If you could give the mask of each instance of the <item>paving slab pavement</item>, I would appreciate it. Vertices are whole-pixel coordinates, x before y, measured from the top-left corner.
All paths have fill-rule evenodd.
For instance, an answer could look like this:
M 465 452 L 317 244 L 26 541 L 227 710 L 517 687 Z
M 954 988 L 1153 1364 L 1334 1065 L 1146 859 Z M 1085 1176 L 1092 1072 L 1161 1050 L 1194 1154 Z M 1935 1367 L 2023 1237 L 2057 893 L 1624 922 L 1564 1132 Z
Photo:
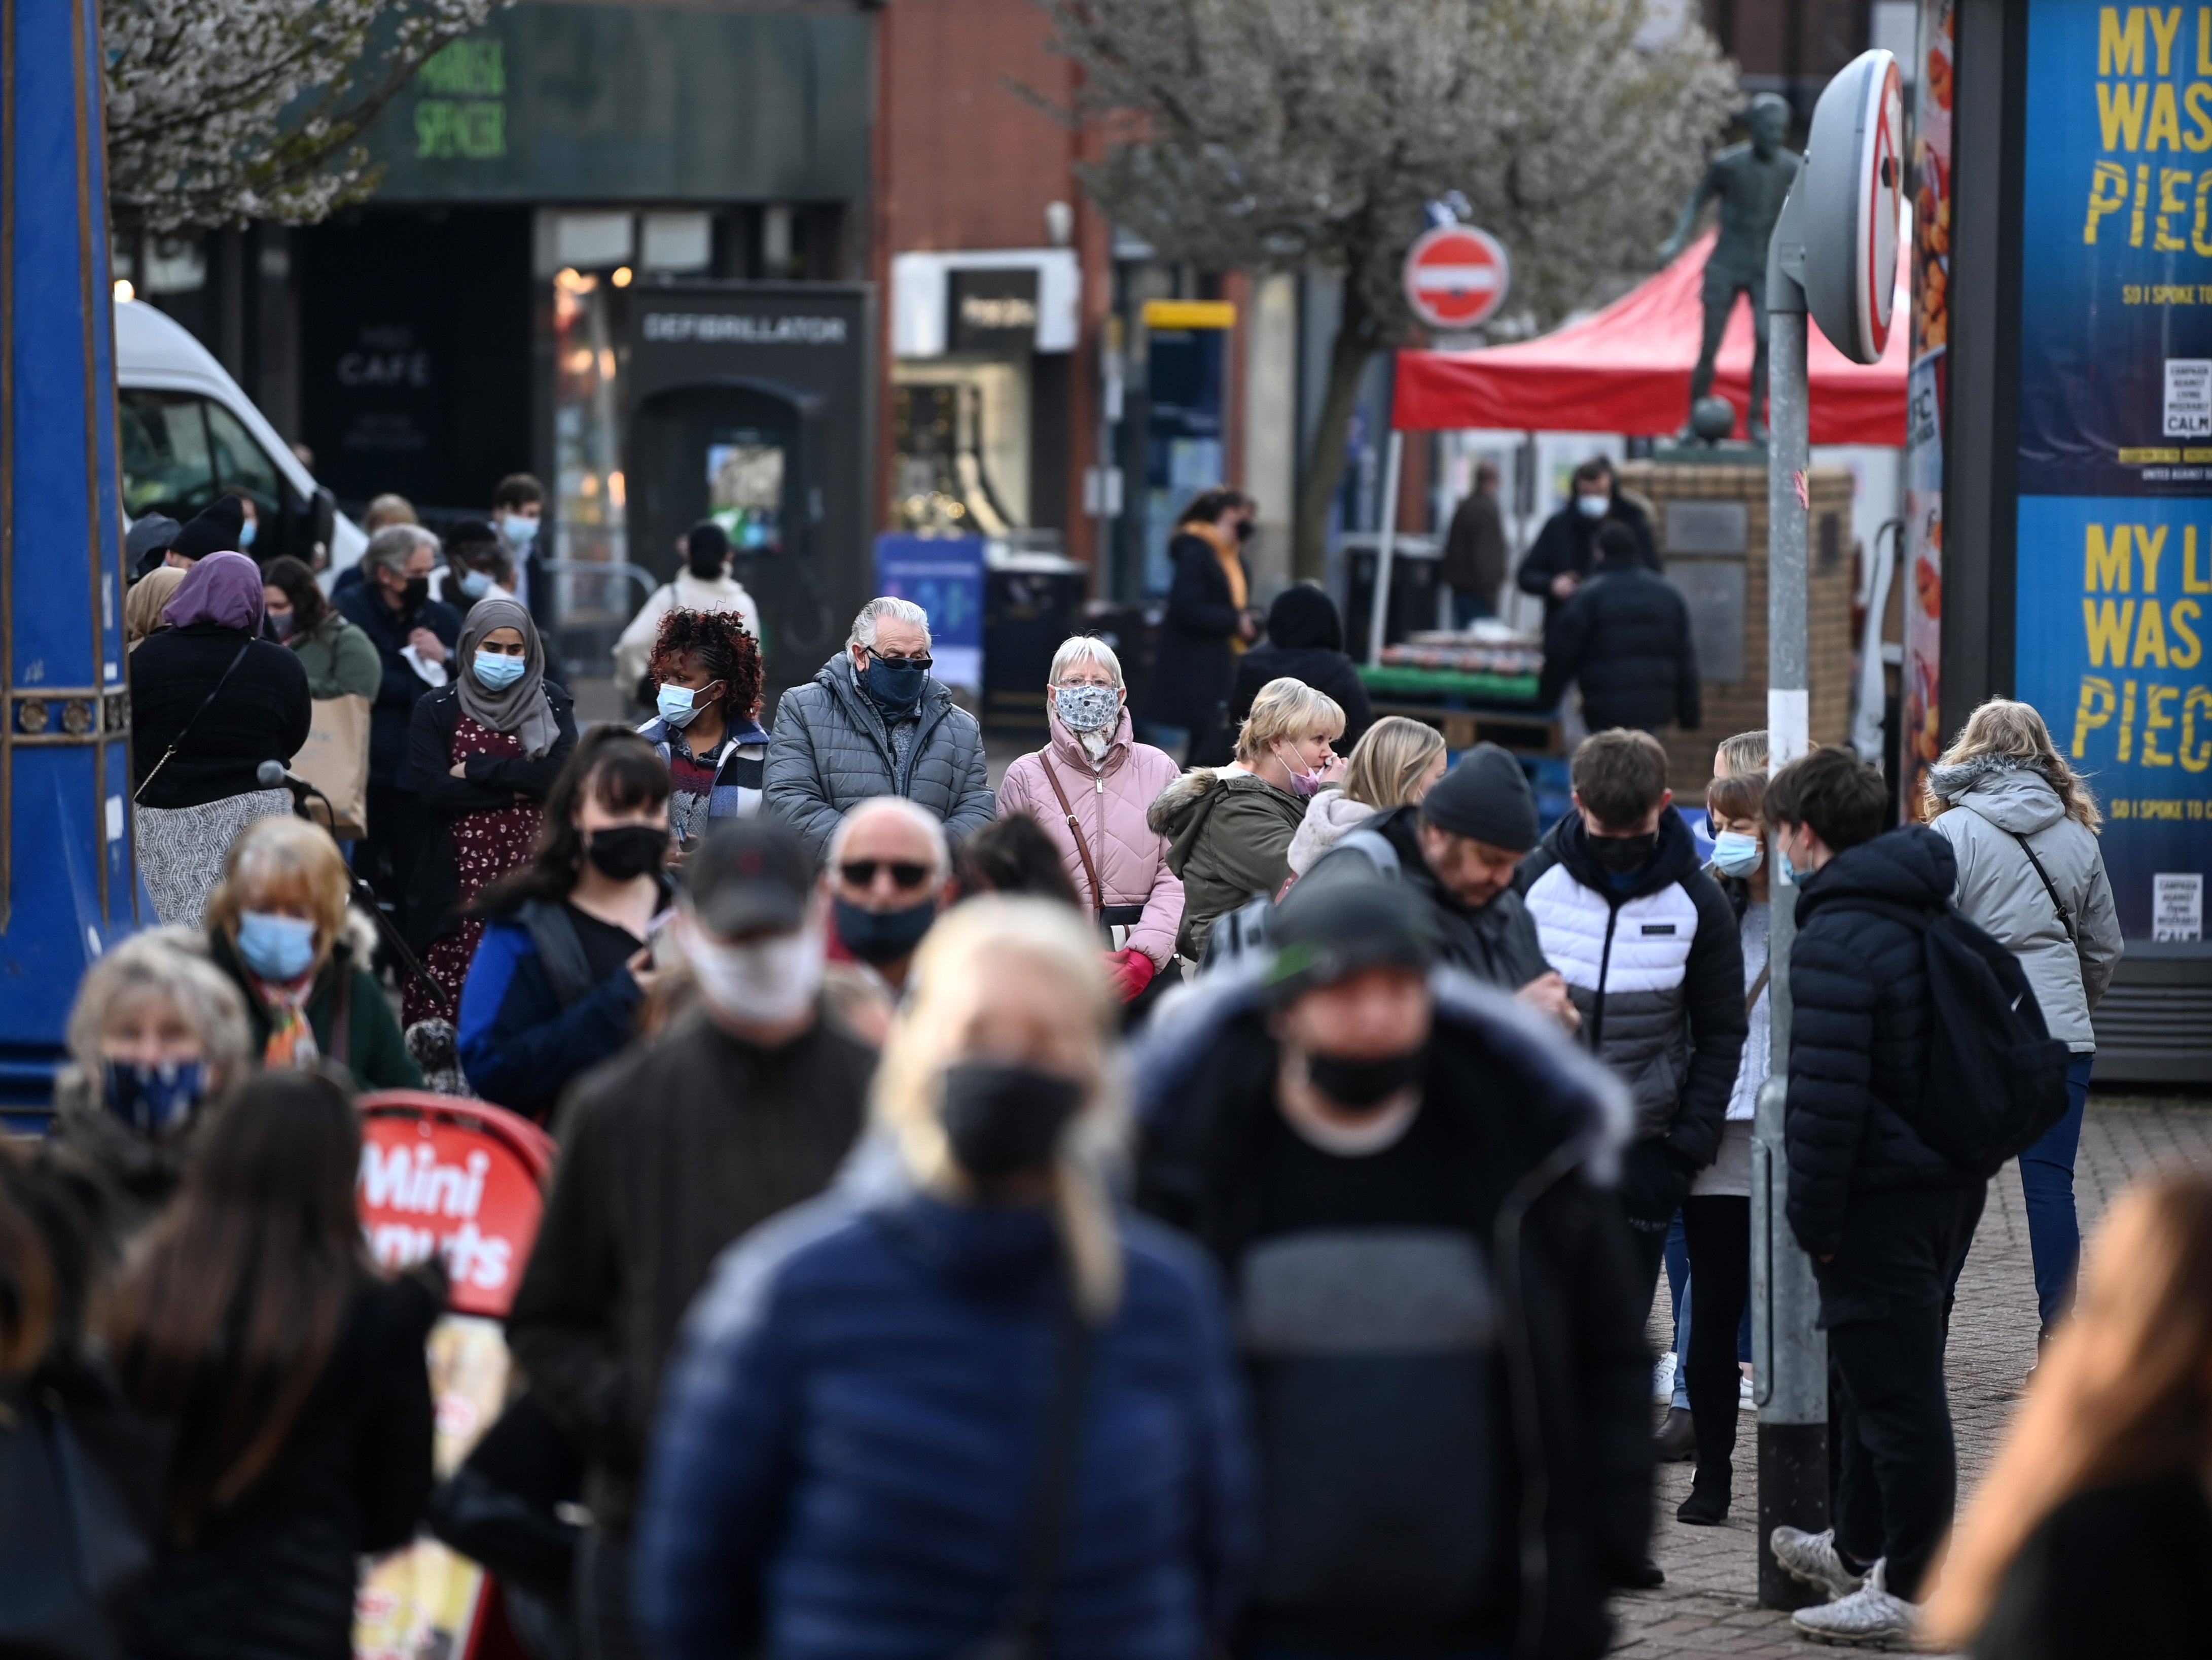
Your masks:
M 1621 1596 L 1613 1607 L 1620 1628 L 1613 1654 L 1631 1660 L 1710 1656 L 1774 1660 L 1832 1653 L 1795 1637 L 1786 1612 L 1762 1610 L 1756 1606 L 1755 1436 L 1753 1414 L 1741 1414 L 1732 1516 L 1720 1528 L 1692 1528 L 1675 1522 L 1673 1512 L 1688 1492 L 1693 1466 L 1684 1462 L 1659 1467 L 1653 1551 L 1668 1578 L 1662 1589 Z M 2016 1168 L 2009 1166 L 1997 1176 L 1961 1280 L 1948 1353 L 1948 1373 L 1960 1448 L 1962 1499 L 1990 1462 L 2033 1359 L 2037 1316 L 2027 1223 Z M 2132 1180 L 2155 1171 L 2176 1167 L 2212 1170 L 2212 1103 L 2166 1098 L 2113 1096 L 2092 1098 L 2076 1164 L 2076 1200 L 2086 1237 L 2114 1196 Z M 1668 1344 L 1671 1315 L 1662 1279 L 1650 1326 L 1655 1348 Z

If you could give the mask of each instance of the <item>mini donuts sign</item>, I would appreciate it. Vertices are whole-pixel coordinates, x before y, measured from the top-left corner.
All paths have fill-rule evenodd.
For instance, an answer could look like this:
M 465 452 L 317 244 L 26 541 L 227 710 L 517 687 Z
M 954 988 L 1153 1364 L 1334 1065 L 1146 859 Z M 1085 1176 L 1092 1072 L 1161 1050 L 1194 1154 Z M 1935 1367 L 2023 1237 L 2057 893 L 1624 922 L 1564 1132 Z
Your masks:
M 396 1269 L 439 1255 L 450 1275 L 452 1306 L 457 1312 L 500 1317 L 507 1312 L 534 1238 L 543 1207 L 538 1173 L 545 1163 L 533 1140 L 517 1135 L 518 1129 L 543 1141 L 535 1128 L 517 1121 L 512 1128 L 490 1122 L 489 1114 L 478 1108 L 466 1113 L 374 1110 L 365 1115 L 357 1201 L 369 1247 L 380 1267 Z

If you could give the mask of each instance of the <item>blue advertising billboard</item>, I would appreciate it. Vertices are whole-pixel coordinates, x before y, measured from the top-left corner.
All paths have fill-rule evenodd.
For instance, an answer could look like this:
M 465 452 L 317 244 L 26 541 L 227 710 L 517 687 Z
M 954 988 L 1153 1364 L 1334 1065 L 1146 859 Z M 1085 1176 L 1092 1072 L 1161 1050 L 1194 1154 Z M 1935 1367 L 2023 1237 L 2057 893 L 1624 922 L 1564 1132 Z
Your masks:
M 2062 751 L 2090 777 L 2107 813 L 2103 848 L 2124 931 L 2131 939 L 2202 941 L 2206 875 L 2212 856 L 2212 674 L 2203 644 L 2212 592 L 2212 9 L 2030 0 L 2027 57 L 2019 400 L 2015 689 L 2044 714 Z

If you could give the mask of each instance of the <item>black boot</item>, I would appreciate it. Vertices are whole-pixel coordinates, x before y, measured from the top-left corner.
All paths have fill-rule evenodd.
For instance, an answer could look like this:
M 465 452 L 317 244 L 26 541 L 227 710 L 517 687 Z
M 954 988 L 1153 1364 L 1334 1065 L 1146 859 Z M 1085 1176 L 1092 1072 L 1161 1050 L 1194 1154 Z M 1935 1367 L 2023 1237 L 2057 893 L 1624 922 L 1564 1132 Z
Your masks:
M 1688 1525 L 1717 1526 L 1725 1520 L 1730 1509 L 1732 1471 L 1728 1461 L 1699 1462 L 1690 1493 L 1677 1510 L 1677 1521 Z

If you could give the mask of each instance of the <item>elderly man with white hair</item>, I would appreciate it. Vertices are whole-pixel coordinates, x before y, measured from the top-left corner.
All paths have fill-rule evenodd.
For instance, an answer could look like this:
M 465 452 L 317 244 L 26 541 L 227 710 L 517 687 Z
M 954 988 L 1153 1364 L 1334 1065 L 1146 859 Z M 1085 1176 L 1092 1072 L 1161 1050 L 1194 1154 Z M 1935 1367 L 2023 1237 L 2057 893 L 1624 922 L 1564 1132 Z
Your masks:
M 783 694 L 764 763 L 763 806 L 797 829 L 817 859 L 823 856 L 843 815 L 858 803 L 884 795 L 904 798 L 939 819 L 954 845 L 996 816 L 978 721 L 954 704 L 948 687 L 931 676 L 930 637 L 927 611 L 907 600 L 881 596 L 868 602 L 854 618 L 846 647 L 806 684 Z
M 882 796 L 860 804 L 845 815 L 832 835 L 822 880 L 831 903 L 836 955 L 855 960 L 879 976 L 894 1001 L 902 995 L 912 957 L 948 900 L 952 858 L 945 827 L 927 811 L 899 797 Z
M 1109 973 L 1124 1003 L 1133 1002 L 1171 962 L 1184 904 L 1183 884 L 1165 862 L 1169 842 L 1146 822 L 1149 806 L 1179 775 L 1174 757 L 1133 738 L 1122 668 L 1112 648 L 1097 637 L 1079 635 L 1064 642 L 1054 657 L 1046 689 L 1049 739 L 1042 748 L 1012 763 L 998 792 L 1000 815 L 1026 812 L 1036 819 L 1053 840 L 1078 893 L 1108 935 Z

